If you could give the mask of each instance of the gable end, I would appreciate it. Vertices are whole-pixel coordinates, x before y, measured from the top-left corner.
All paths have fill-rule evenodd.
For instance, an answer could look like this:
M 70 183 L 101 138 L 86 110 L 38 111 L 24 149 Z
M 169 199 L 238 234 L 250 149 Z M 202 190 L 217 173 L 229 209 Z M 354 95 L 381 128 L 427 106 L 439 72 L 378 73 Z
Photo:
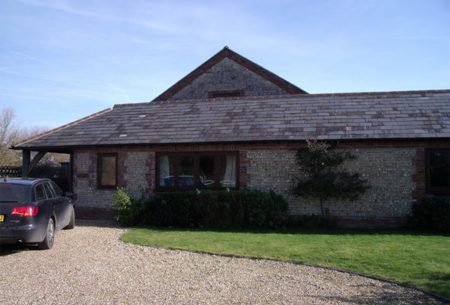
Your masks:
M 209 96 L 208 91 L 243 91 L 245 95 L 252 95 L 250 96 L 263 95 L 298 94 L 305 94 L 308 93 L 271 72 L 251 61 L 233 51 L 226 47 L 219 52 L 153 100 L 170 100 L 208 98 Z

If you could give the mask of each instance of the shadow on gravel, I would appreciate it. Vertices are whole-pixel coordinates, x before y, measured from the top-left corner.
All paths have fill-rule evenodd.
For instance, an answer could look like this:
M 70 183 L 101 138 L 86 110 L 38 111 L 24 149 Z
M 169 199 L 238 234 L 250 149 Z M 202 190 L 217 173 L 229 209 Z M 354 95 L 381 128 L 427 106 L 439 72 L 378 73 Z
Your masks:
M 411 294 L 407 294 L 399 292 L 389 291 L 391 292 L 386 292 L 369 295 L 363 295 L 350 297 L 334 296 L 310 296 L 311 298 L 315 298 L 325 300 L 331 304 L 333 304 L 336 302 L 347 304 L 370 305 L 393 305 L 391 304 L 400 305 L 438 305 L 447 304 L 446 300 L 439 300 L 436 298 L 417 298 L 417 295 Z
M 32 245 L 14 244 L 0 244 L 0 257 L 15 254 L 24 251 L 33 251 L 38 248 Z M 88 220 L 76 219 L 76 226 L 81 227 L 96 227 L 117 228 L 125 228 L 120 226 L 117 222 L 110 220 Z
M 35 249 L 31 246 L 22 245 L 18 244 L 7 244 L 3 245 L 0 245 L 0 257 L 10 255 L 24 251 L 34 250 Z
M 76 226 L 85 227 L 98 227 L 117 228 L 125 228 L 123 227 L 122 227 L 116 222 L 112 220 L 94 220 L 80 219 L 76 219 Z

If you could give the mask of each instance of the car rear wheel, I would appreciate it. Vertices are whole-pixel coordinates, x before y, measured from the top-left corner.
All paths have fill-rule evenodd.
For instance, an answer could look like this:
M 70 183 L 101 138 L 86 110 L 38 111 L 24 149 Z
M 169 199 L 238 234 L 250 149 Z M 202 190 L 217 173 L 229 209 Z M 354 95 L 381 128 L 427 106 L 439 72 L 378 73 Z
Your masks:
M 75 226 L 75 212 L 73 208 L 72 207 L 72 211 L 69 224 L 65 227 L 63 228 L 66 229 L 73 229 Z
M 38 244 L 38 248 L 42 250 L 51 249 L 53 245 L 54 241 L 55 231 L 55 223 L 53 219 L 54 218 L 50 218 L 48 222 L 46 233 L 46 235 L 44 239 L 41 243 Z

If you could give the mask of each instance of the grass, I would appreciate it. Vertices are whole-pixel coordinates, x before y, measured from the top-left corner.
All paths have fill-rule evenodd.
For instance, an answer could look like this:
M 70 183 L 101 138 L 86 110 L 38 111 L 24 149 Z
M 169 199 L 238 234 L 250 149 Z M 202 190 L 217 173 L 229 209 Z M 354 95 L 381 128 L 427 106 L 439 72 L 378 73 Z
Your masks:
M 450 237 L 435 235 L 422 235 L 414 233 L 402 232 L 324 231 L 261 231 L 249 232 L 203 231 L 147 228 L 137 228 L 130 230 L 121 237 L 122 241 L 144 245 L 221 254 L 256 257 L 311 264 L 321 266 L 336 267 L 343 270 L 347 270 L 394 280 L 406 284 L 412 285 L 450 298 Z

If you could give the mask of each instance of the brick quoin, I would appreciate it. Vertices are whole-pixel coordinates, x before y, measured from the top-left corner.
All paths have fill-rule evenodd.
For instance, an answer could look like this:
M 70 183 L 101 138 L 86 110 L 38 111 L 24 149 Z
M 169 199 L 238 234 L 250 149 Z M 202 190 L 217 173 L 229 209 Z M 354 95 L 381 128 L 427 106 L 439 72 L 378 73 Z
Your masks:
M 413 175 L 412 174 L 412 179 L 416 186 L 414 192 L 413 190 L 412 196 L 413 200 L 418 200 L 425 196 L 426 192 L 425 179 L 425 148 L 421 147 L 422 148 L 417 148 L 416 151 L 415 157 L 413 160 L 413 165 L 415 169 L 415 171 Z
M 117 174 L 117 183 L 119 187 L 127 187 L 127 182 L 125 176 L 126 170 L 125 161 L 128 155 L 128 152 L 126 151 L 119 151 L 118 154 L 118 158 L 117 167 L 118 165 Z
M 145 178 L 147 182 L 147 187 L 146 192 L 150 194 L 152 194 L 154 189 L 156 185 L 156 181 L 154 181 L 154 180 L 156 176 L 156 162 L 155 153 L 151 151 L 149 157 L 146 161 L 146 166 L 149 170 L 149 171 L 145 176 Z

